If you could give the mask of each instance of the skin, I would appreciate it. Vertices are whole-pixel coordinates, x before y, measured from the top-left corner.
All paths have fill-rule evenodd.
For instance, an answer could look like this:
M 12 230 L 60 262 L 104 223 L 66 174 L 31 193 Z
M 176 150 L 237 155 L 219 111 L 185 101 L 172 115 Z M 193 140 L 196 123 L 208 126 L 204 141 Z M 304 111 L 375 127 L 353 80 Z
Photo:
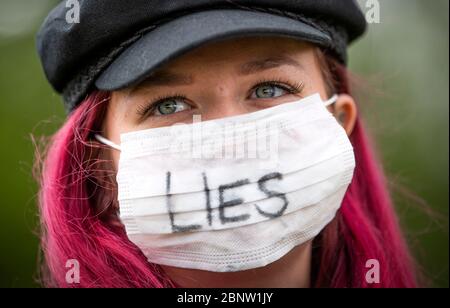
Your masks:
M 292 39 L 277 37 L 254 37 L 211 43 L 193 50 L 173 60 L 158 70 L 145 82 L 137 86 L 119 91 L 113 92 L 104 123 L 104 136 L 120 145 L 120 133 L 171 125 L 177 123 L 191 123 L 193 114 L 200 114 L 203 120 L 208 120 L 248 113 L 280 104 L 297 100 L 318 92 L 324 100 L 328 99 L 325 82 L 322 75 L 315 46 Z M 168 275 L 181 287 L 310 287 L 310 270 L 312 246 L 311 241 L 296 247 L 280 259 L 264 267 L 240 272 L 222 273 L 162 266 Z M 353 97 L 346 95 L 340 95 L 337 102 L 328 108 L 340 122 L 349 136 L 352 132 L 357 116 L 357 110 Z M 166 115 L 151 110 L 143 116 L 142 112 L 157 98 L 170 96 L 182 93 L 187 99 L 176 99 L 177 112 Z M 264 96 L 264 90 L 257 86 L 261 80 L 268 81 L 278 81 L 262 88 L 273 90 L 273 97 Z M 249 70 L 250 65 L 241 66 L 246 63 L 269 59 L 276 60 L 267 62 L 256 70 Z M 301 92 L 291 93 L 282 89 L 280 85 L 287 88 L 298 83 L 302 83 Z M 167 72 L 185 75 L 174 80 L 185 84 L 171 84 Z M 120 153 L 112 150 L 113 161 L 116 169 Z M 290 59 L 286 62 L 280 61 L 281 58 Z

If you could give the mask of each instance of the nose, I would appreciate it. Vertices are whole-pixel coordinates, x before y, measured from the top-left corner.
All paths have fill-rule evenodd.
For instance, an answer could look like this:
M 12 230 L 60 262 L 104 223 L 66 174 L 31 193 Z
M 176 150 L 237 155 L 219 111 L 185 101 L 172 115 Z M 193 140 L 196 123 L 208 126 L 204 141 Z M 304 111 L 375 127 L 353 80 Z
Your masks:
M 233 94 L 231 89 L 226 87 L 218 87 L 203 97 L 207 103 L 203 104 L 202 117 L 203 120 L 210 120 L 233 116 L 244 114 L 252 111 L 250 106 L 244 101 L 242 101 L 242 98 L 236 98 Z
M 240 102 L 236 102 L 236 101 L 232 99 L 227 99 L 229 100 L 224 100 L 219 102 L 210 104 L 203 114 L 202 112 L 202 118 L 205 120 L 210 120 L 222 118 L 239 115 L 244 114 L 251 111 L 246 107 L 244 103 Z

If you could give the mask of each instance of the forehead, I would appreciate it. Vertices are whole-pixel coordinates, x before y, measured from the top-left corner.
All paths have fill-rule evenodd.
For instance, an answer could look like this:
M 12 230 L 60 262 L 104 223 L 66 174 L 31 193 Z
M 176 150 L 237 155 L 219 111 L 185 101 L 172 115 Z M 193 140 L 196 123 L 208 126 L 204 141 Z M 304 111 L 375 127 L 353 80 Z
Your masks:
M 250 37 L 226 40 L 210 43 L 192 50 L 172 60 L 153 72 L 143 81 L 123 91 L 132 93 L 155 86 L 163 87 L 184 86 L 198 84 L 194 82 L 199 77 L 208 80 L 218 80 L 226 75 L 236 79 L 242 77 L 255 75 L 262 72 L 277 68 L 292 69 L 286 71 L 286 73 L 301 72 L 307 75 L 313 75 L 317 65 L 314 45 L 290 38 L 264 36 L 266 37 Z
M 249 37 L 226 40 L 210 43 L 192 50 L 174 59 L 165 65 L 163 69 L 186 69 L 196 67 L 200 69 L 215 63 L 224 64 L 243 63 L 255 58 L 272 57 L 276 57 L 283 55 L 294 57 L 298 60 L 304 55 L 312 53 L 313 45 L 302 41 L 290 38 L 280 37 L 262 36 L 264 37 Z

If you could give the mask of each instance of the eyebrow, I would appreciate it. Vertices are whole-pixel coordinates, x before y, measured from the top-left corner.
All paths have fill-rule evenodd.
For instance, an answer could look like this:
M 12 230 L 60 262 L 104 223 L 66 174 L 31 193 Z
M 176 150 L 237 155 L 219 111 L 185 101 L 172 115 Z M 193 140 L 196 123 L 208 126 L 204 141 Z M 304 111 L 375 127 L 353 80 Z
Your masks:
M 248 75 L 257 73 L 263 71 L 282 66 L 286 65 L 295 67 L 303 70 L 303 66 L 298 62 L 290 57 L 283 55 L 279 55 L 277 56 L 271 57 L 260 60 L 256 60 L 248 62 L 242 65 L 238 71 L 239 75 Z
M 303 70 L 303 66 L 295 60 L 285 55 L 278 55 L 267 58 L 255 60 L 242 64 L 238 69 L 237 73 L 241 76 L 255 74 L 267 70 L 287 65 L 296 67 Z M 142 82 L 135 86 L 131 91 L 134 92 L 146 87 L 157 86 L 165 86 L 169 87 L 171 86 L 192 85 L 195 81 L 193 75 L 187 75 L 170 72 L 169 70 L 161 70 L 155 72 Z

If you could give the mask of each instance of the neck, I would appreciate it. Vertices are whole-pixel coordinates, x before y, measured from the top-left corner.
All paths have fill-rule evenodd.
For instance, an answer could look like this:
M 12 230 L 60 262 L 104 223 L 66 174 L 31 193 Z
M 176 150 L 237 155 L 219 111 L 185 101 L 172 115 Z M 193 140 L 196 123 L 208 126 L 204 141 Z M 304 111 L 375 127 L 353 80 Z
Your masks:
M 306 243 L 296 247 L 280 259 L 263 267 L 244 271 L 235 272 L 219 273 L 199 270 L 185 269 L 166 266 L 162 266 L 165 271 L 174 282 L 181 287 L 196 288 L 194 287 L 202 288 L 206 287 L 209 288 L 306 288 L 310 287 L 310 274 L 312 245 L 310 241 Z

